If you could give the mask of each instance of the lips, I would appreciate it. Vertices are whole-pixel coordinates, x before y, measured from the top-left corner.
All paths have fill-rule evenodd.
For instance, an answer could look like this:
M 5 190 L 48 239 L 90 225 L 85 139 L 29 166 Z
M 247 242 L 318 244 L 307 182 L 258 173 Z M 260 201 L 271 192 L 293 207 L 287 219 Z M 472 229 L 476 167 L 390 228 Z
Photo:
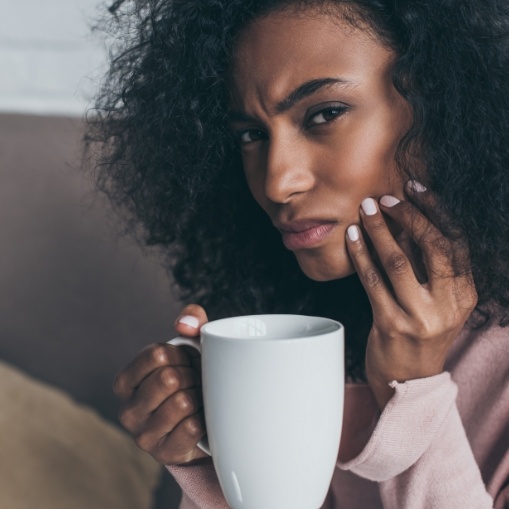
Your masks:
M 277 223 L 276 227 L 280 230 L 285 247 L 290 250 L 310 248 L 315 247 L 327 237 L 334 230 L 337 225 L 335 222 L 320 220 L 302 220 L 288 223 Z

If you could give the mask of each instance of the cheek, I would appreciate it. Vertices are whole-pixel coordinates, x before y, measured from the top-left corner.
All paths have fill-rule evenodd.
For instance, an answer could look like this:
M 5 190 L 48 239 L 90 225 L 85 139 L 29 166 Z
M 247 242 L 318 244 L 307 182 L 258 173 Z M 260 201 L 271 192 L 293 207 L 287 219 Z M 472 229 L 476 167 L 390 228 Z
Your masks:
M 329 176 L 331 180 L 330 184 L 342 189 L 352 200 L 361 200 L 368 196 L 377 196 L 391 191 L 394 185 L 397 167 L 394 159 L 399 138 L 391 130 L 377 122 L 359 122 L 358 127 L 353 124 L 346 135 L 337 140 L 334 150 L 328 157 Z
M 328 281 L 347 277 L 355 272 L 355 268 L 347 252 L 344 241 L 339 240 L 318 251 L 312 252 L 301 251 L 295 253 L 300 268 L 305 275 L 309 278 L 316 281 Z
M 266 199 L 264 189 L 264 171 L 262 166 L 260 166 L 260 161 L 255 161 L 253 156 L 248 158 L 243 157 L 243 169 L 247 185 L 256 202 L 266 211 Z

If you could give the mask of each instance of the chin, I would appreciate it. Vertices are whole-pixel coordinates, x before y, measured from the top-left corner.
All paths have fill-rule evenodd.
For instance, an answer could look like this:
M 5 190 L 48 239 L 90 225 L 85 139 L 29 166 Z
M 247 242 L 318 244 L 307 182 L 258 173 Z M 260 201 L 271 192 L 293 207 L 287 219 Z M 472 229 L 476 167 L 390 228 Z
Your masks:
M 353 264 L 348 256 L 337 259 L 328 260 L 324 257 L 320 256 L 313 256 L 305 255 L 302 253 L 295 253 L 299 266 L 304 274 L 309 278 L 318 282 L 325 282 L 345 278 L 355 273 L 356 271 Z

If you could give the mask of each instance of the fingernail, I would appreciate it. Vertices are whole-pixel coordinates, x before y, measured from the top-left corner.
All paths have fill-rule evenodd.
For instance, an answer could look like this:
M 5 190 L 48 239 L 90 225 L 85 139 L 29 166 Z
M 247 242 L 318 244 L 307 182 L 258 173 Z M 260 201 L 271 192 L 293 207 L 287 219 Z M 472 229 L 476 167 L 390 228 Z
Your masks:
M 347 232 L 347 233 L 349 240 L 353 241 L 357 241 L 359 238 L 359 232 L 357 226 L 353 225 L 352 225 L 348 227 Z
M 195 317 L 194 316 L 186 315 L 178 320 L 179 325 L 180 324 L 184 324 L 190 327 L 194 328 L 198 328 L 199 324 L 199 320 Z
M 377 213 L 377 209 L 375 201 L 371 198 L 366 198 L 361 202 L 361 206 L 363 210 L 366 215 L 373 215 Z
M 393 196 L 388 195 L 384 195 L 380 200 L 381 204 L 387 207 L 392 207 L 401 202 L 400 201 L 400 200 Z
M 410 190 L 417 192 L 423 192 L 427 191 L 427 188 L 416 180 L 411 180 L 409 181 L 408 182 L 408 186 Z

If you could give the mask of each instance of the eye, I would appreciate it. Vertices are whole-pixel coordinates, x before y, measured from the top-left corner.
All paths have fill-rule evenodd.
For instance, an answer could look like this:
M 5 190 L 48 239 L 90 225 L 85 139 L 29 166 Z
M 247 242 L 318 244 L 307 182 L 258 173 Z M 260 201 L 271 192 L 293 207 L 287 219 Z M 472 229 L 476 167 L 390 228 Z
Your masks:
M 238 133 L 238 138 L 241 144 L 245 145 L 246 144 L 252 143 L 256 141 L 268 138 L 265 132 L 258 129 L 248 129 Z
M 324 124 L 330 122 L 334 120 L 341 115 L 346 111 L 347 107 L 342 105 L 331 105 L 330 107 L 323 108 L 318 111 L 311 114 L 308 118 L 306 122 L 306 127 L 312 127 L 317 125 Z

